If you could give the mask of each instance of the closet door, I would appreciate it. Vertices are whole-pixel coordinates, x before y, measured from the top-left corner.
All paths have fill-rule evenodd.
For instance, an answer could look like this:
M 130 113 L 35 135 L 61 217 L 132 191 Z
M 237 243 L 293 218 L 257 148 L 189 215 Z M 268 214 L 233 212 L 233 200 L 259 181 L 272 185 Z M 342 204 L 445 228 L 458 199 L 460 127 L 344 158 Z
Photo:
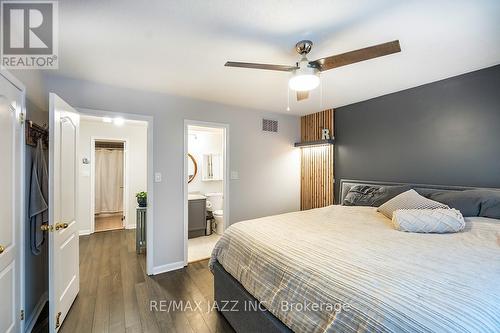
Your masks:
M 2 71 L 0 76 L 0 187 L 2 194 L 0 201 L 0 324 L 0 332 L 19 332 L 21 319 L 20 312 L 21 308 L 20 283 L 20 231 L 22 220 L 21 206 L 22 200 L 22 144 L 23 124 L 20 116 L 23 109 L 23 93 L 4 76 Z
M 52 93 L 49 96 L 49 119 L 50 124 L 49 147 L 49 218 L 50 222 L 49 243 L 49 326 L 51 333 L 59 330 L 73 303 L 79 291 L 79 235 L 77 221 L 77 201 L 78 197 L 77 184 L 78 166 L 77 159 L 78 155 L 77 148 L 80 116 L 78 112 L 58 96 Z

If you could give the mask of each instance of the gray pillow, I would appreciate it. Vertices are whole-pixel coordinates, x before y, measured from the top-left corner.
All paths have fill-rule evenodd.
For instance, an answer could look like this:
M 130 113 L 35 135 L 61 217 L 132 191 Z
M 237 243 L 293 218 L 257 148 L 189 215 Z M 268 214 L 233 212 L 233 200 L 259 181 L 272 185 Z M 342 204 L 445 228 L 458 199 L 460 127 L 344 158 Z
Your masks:
M 377 210 L 387 217 L 392 219 L 393 215 L 393 212 L 399 209 L 446 209 L 450 208 L 446 205 L 433 200 L 428 199 L 418 194 L 415 190 L 412 189 L 402 193 L 380 206 Z
M 431 191 L 423 194 L 428 198 L 443 203 L 453 208 L 460 210 L 463 216 L 469 217 L 473 217 L 477 216 L 500 219 L 500 191 L 490 190 L 475 190 L 453 191 L 441 191 Z
M 410 186 L 405 185 L 403 186 L 380 186 L 360 185 L 356 185 L 351 188 L 344 198 L 343 205 L 350 206 L 368 206 L 377 207 L 398 195 L 410 189 Z

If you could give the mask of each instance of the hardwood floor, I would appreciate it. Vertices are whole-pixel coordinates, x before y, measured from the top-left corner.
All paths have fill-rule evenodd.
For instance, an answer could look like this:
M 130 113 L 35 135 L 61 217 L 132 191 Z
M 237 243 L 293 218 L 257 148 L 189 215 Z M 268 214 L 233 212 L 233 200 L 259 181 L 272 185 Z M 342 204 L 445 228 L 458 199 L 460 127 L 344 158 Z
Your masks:
M 208 261 L 194 263 L 183 269 L 151 277 L 145 275 L 145 256 L 135 254 L 135 230 L 115 230 L 80 237 L 80 292 L 61 328 L 61 333 L 86 332 L 168 332 L 186 333 L 194 332 L 234 332 L 226 320 L 215 310 L 208 311 L 213 303 L 213 276 L 207 267 Z M 192 308 L 173 308 L 169 311 L 150 311 L 151 301 L 157 301 L 157 310 L 162 310 L 161 304 L 165 304 L 166 310 L 171 301 L 191 302 Z M 201 309 L 194 305 L 201 304 Z
M 100 216 L 95 216 L 95 232 L 107 231 L 112 230 L 123 229 L 122 213 L 117 214 L 108 215 Z

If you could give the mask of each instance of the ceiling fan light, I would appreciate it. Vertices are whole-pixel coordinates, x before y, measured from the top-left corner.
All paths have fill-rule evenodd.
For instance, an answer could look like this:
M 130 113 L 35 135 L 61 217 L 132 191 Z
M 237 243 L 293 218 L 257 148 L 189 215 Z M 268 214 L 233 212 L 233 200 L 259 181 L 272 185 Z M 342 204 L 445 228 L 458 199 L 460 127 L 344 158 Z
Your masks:
M 309 91 L 314 89 L 318 87 L 320 83 L 320 77 L 314 74 L 298 74 L 300 75 L 295 75 L 290 78 L 289 83 L 289 88 L 295 91 Z

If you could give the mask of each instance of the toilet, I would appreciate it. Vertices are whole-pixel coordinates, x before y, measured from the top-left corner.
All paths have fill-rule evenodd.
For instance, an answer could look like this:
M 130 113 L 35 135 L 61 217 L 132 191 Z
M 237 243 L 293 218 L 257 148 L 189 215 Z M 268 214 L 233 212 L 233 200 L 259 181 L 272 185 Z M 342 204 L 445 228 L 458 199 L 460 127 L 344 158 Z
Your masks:
M 217 192 L 207 193 L 205 195 L 207 198 L 207 210 L 212 212 L 215 219 L 216 226 L 215 231 L 217 235 L 222 235 L 224 230 L 223 207 L 223 193 Z
M 213 212 L 213 214 L 215 219 L 216 227 L 216 231 L 215 229 L 216 234 L 221 235 L 223 234 L 224 230 L 224 229 L 223 210 L 217 210 Z

